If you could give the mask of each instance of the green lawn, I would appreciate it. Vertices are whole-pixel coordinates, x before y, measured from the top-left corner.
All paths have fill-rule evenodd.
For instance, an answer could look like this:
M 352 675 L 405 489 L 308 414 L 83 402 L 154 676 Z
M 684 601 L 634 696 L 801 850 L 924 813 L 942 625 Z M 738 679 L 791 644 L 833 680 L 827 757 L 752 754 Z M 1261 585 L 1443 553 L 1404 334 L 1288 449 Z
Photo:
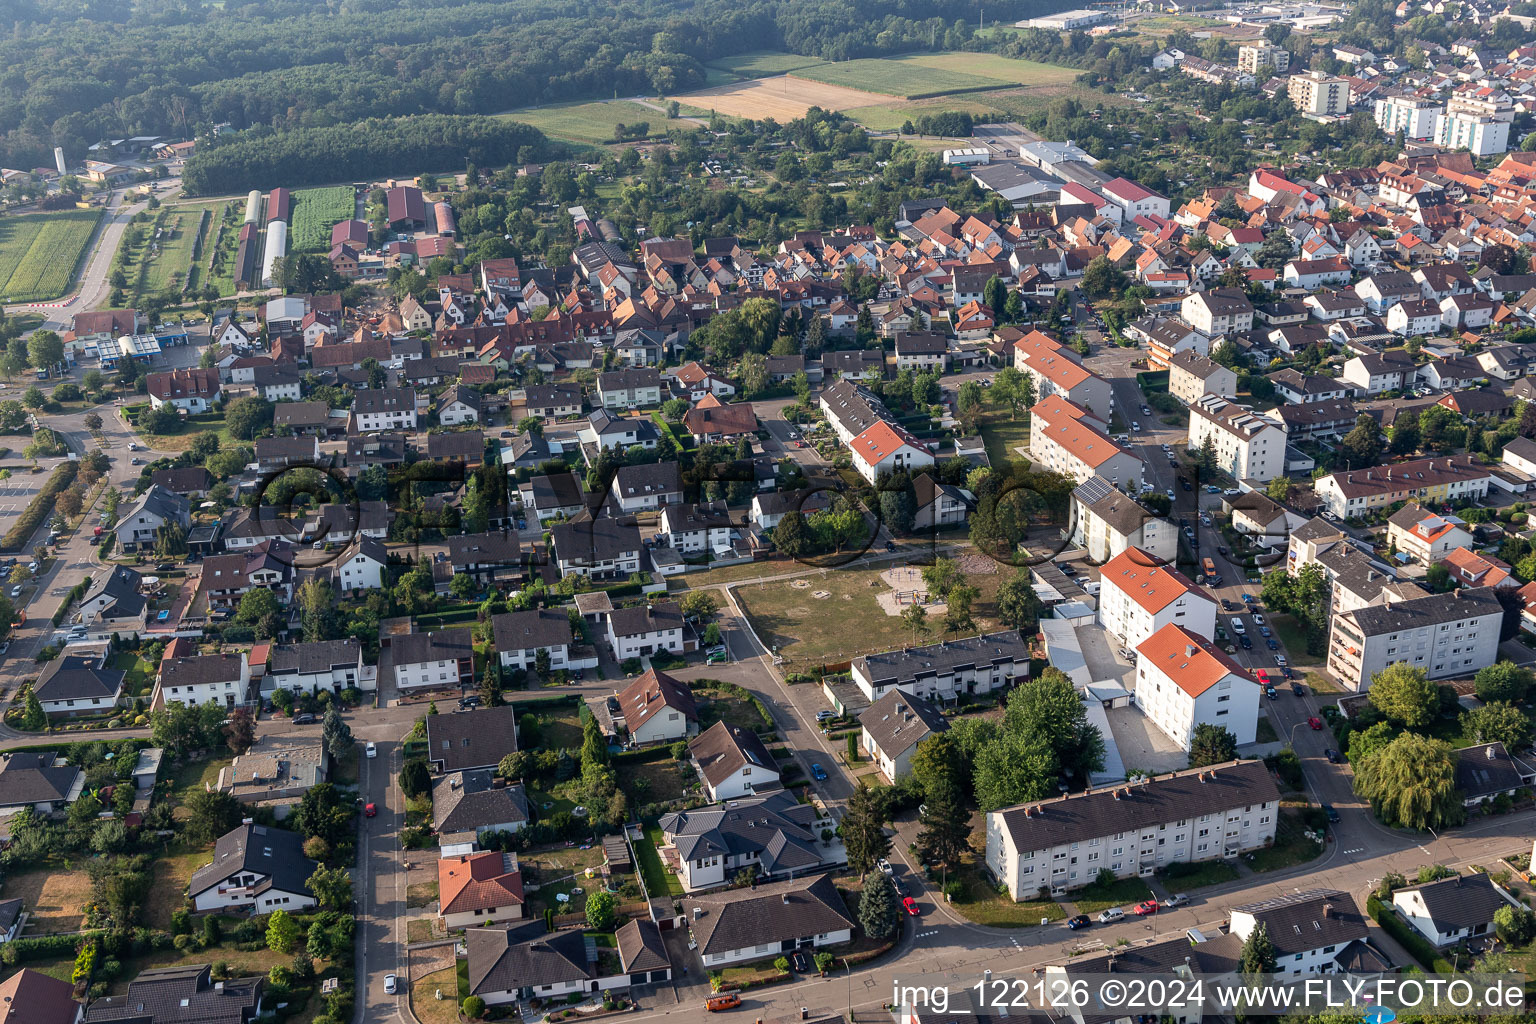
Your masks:
M 1186 871 L 1173 873 L 1166 870 L 1159 874 L 1159 880 L 1171 893 L 1191 890 L 1232 881 L 1241 876 L 1235 865 L 1225 861 L 1211 861 L 1197 864 L 1184 865 Z
M 727 72 L 738 78 L 752 78 L 786 73 L 827 63 L 818 58 L 775 51 L 756 51 L 711 61 L 708 66 Z
M 37 301 L 56 298 L 68 291 L 83 257 L 87 245 L 101 216 L 101 211 L 93 209 L 0 217 L 0 298 L 7 302 Z
M 111 668 L 126 672 L 124 681 L 125 691 L 129 697 L 147 696 L 152 688 L 156 672 L 156 668 L 145 660 L 135 652 L 122 651 L 113 657 Z
M 193 253 L 204 230 L 205 211 L 210 219 L 219 213 L 222 204 L 214 203 L 174 208 L 159 226 L 161 234 L 157 242 L 154 238 L 154 229 L 149 229 L 137 255 L 137 262 L 129 266 L 127 273 L 130 282 L 136 282 L 142 266 L 143 294 L 159 294 L 168 288 L 179 291 L 185 286 L 194 263 Z
M 1307 651 L 1305 630 L 1293 615 L 1277 613 L 1266 616 L 1266 621 L 1282 644 L 1293 667 L 1307 668 L 1322 666 L 1323 660 L 1322 656 L 1310 655 Z
M 951 906 L 970 921 L 980 925 L 1002 928 L 1016 928 L 1028 925 L 1039 925 L 1042 919 L 1053 921 L 1063 920 L 1066 915 L 1062 907 L 1054 901 L 1040 900 L 1016 902 L 1006 895 L 1002 895 L 986 876 L 978 861 L 979 855 L 972 853 L 973 859 L 957 872 L 950 875 L 950 882 L 960 882 L 960 892 L 953 898 Z
M 1146 883 L 1139 878 L 1125 878 L 1103 884 L 1096 882 L 1068 894 L 1068 899 L 1075 904 L 1080 913 L 1095 915 L 1109 908 L 1127 906 L 1151 898 L 1151 892 Z
M 995 469 L 1010 460 L 1024 459 L 1014 449 L 1029 444 L 1029 427 L 1023 418 L 1010 419 L 1006 411 L 1001 412 L 993 411 L 981 422 L 980 431 L 991 463 Z
M 356 213 L 356 197 L 351 186 L 334 186 L 299 190 L 293 193 L 291 235 L 293 241 L 292 250 L 296 252 L 322 252 L 330 250 L 331 228 L 338 222 L 351 219 Z
M 675 873 L 666 870 L 657 851 L 665 841 L 659 826 L 650 826 L 645 831 L 645 838 L 633 844 L 645 882 L 646 890 L 652 899 L 667 895 L 678 897 L 685 895 L 683 888 Z
M 634 125 L 640 122 L 648 122 L 653 133 L 659 130 L 667 119 L 665 113 L 629 100 L 618 100 L 554 105 L 518 110 L 502 115 L 508 119 L 528 124 L 554 137 L 587 143 L 606 143 L 614 140 L 616 124 Z
M 820 64 L 795 71 L 794 76 L 831 85 L 911 99 L 954 93 L 999 89 L 1024 83 L 1017 81 L 923 65 L 910 58 L 870 58 L 841 62 Z
M 1255 872 L 1264 872 L 1300 865 L 1315 858 L 1322 853 L 1324 847 L 1306 836 L 1301 811 L 1291 808 L 1282 808 L 1277 826 L 1276 840 L 1272 846 L 1253 853 L 1249 865 Z

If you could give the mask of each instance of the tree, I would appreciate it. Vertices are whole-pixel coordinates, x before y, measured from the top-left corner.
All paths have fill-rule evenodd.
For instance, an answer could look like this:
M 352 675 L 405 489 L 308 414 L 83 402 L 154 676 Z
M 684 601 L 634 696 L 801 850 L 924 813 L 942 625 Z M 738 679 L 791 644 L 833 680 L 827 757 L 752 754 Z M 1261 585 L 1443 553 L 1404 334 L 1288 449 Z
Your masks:
M 597 889 L 586 895 L 585 910 L 588 926 L 596 931 L 605 932 L 612 930 L 616 919 L 617 895 L 602 889 Z
M 864 877 L 875 868 L 877 862 L 888 855 L 891 841 L 884 832 L 888 817 L 884 791 L 870 789 L 868 782 L 860 781 L 856 790 L 849 798 L 845 814 L 839 826 L 839 832 L 847 852 L 849 869 Z
M 1208 723 L 1201 723 L 1196 726 L 1189 754 L 1189 768 L 1196 768 L 1228 762 L 1236 758 L 1236 737 L 1224 727 Z
M 1068 677 L 1056 668 L 1047 668 L 1039 676 L 1028 679 L 1009 695 L 1004 718 L 1005 729 L 1012 733 L 1046 738 L 1058 759 L 1061 770 L 1085 781 L 1091 772 L 1102 769 L 1105 755 L 1104 741 L 1097 728 L 1088 723 L 1085 706 Z
M 485 707 L 499 707 L 504 703 L 502 693 L 502 683 L 499 669 L 500 665 L 499 657 L 494 656 L 487 658 L 486 667 L 480 686 L 480 696 Z
M 809 553 L 811 540 L 804 517 L 799 509 L 790 509 L 772 530 L 772 540 L 775 547 L 784 554 L 792 558 L 797 558 Z
M 1476 697 L 1485 703 L 1500 702 L 1513 704 L 1524 701 L 1533 683 L 1533 674 L 1531 670 L 1508 661 L 1500 661 L 1479 670 L 1474 678 Z
M 743 395 L 749 399 L 766 391 L 770 382 L 765 355 L 750 351 L 742 356 L 739 373 L 741 378 Z
M 186 798 L 185 805 L 189 815 L 183 829 L 183 837 L 194 846 L 207 845 L 236 827 L 244 814 L 244 806 L 231 794 L 218 790 L 209 791 L 195 790 Z
M 1043 799 L 1054 792 L 1060 767 L 1052 747 L 1044 736 L 1006 730 L 978 750 L 974 763 L 974 787 L 978 808 L 985 812 L 1020 803 Z
M 1340 440 L 1340 451 L 1344 454 L 1347 464 L 1346 468 L 1352 469 L 1373 466 L 1380 462 L 1382 446 L 1379 428 L 1375 419 L 1368 414 L 1362 413 L 1357 417 L 1356 426 Z
M 276 596 L 272 591 L 264 588 L 255 588 L 246 592 L 241 598 L 236 610 L 235 621 L 241 624 L 254 624 L 267 615 L 277 614 L 281 609 Z
M 413 799 L 422 797 L 431 790 L 431 777 L 425 760 L 416 757 L 403 763 L 399 778 L 400 787 L 405 796 Z
M 486 1009 L 485 1000 L 479 996 L 472 995 L 467 997 L 462 1001 L 461 1008 L 466 1018 L 476 1020 L 484 1016 Z
M 273 406 L 264 399 L 256 396 L 247 396 L 235 400 L 228 405 L 225 411 L 226 426 L 232 436 L 242 440 L 253 440 L 261 430 L 271 429 L 273 422 Z
M 1460 823 L 1464 815 L 1461 795 L 1455 780 L 1456 756 L 1448 743 L 1405 731 L 1379 752 L 1355 766 L 1354 792 L 1371 802 L 1374 811 L 1384 823 L 1416 829 L 1439 828 Z
M 921 604 L 914 603 L 904 608 L 899 617 L 910 628 L 914 645 L 919 634 L 925 635 L 929 632 L 930 628 L 927 622 L 927 611 Z
M 297 946 L 301 933 L 300 925 L 284 910 L 278 908 L 269 916 L 266 938 L 267 947 L 272 951 L 285 954 L 292 953 Z
M 933 600 L 944 600 L 952 588 L 962 583 L 964 578 L 955 559 L 939 556 L 934 559 L 933 563 L 922 568 L 921 574 L 929 596 Z
M 344 911 L 350 908 L 353 897 L 353 885 L 350 873 L 346 868 L 340 867 L 330 868 L 320 864 L 305 883 L 323 910 Z
M 966 632 L 975 629 L 975 623 L 972 613 L 972 604 L 980 592 L 977 587 L 966 585 L 952 587 L 947 596 L 947 602 L 945 618 L 945 631 L 955 633 Z
M 983 304 L 996 314 L 1000 314 L 1005 309 L 1008 295 L 1008 289 L 1006 284 L 998 275 L 994 275 L 986 281 L 983 290 Z
M 1508 945 L 1519 946 L 1528 942 L 1536 932 L 1536 916 L 1527 908 L 1504 903 L 1494 912 L 1493 919 L 1498 937 Z
M 42 408 L 46 401 L 44 393 L 35 385 L 28 388 L 24 393 L 21 400 L 23 405 L 30 409 L 36 410 Z
M 858 909 L 859 923 L 866 936 L 877 941 L 888 940 L 896 934 L 899 923 L 894 890 L 890 878 L 882 872 L 877 872 L 866 880 L 859 898 Z
M 52 368 L 62 363 L 65 357 L 64 345 L 60 336 L 53 331 L 40 329 L 33 332 L 28 344 L 31 365 L 40 369 Z
M 28 731 L 40 731 L 47 727 L 48 722 L 47 717 L 38 698 L 30 685 L 27 688 L 24 713 L 19 724 L 22 729 Z
M 323 742 L 333 758 L 339 759 L 353 750 L 355 741 L 350 728 L 342 718 L 337 702 L 332 701 L 326 710 L 322 720 L 322 734 Z
M 694 590 L 686 592 L 679 602 L 679 606 L 684 615 L 695 616 L 702 622 L 706 622 L 714 618 L 718 610 L 718 600 L 714 594 L 706 590 Z
M 1253 976 L 1274 973 L 1277 963 L 1277 953 L 1267 933 L 1267 927 L 1263 922 L 1259 922 L 1242 945 L 1240 955 L 1240 971 L 1245 975 Z
M 229 721 L 222 729 L 230 750 L 238 755 L 246 753 L 255 742 L 256 726 L 254 717 L 249 709 L 242 707 L 231 710 Z
M 1501 742 L 1510 751 L 1523 749 L 1531 742 L 1532 728 L 1530 720 L 1522 711 L 1510 704 L 1501 702 L 1490 702 L 1462 714 L 1461 720 L 1463 735 L 1471 737 L 1482 743 Z
M 303 835 L 323 837 L 333 848 L 338 847 L 349 838 L 353 813 L 350 804 L 344 804 L 334 784 L 326 782 L 312 786 L 306 790 L 293 814 L 294 824 Z
M 1012 366 L 1004 366 L 994 377 L 990 392 L 993 399 L 1009 408 L 1011 419 L 1016 419 L 1019 412 L 1030 407 L 1033 403 L 1033 379 Z
M 973 380 L 961 384 L 957 397 L 957 409 L 962 416 L 979 409 L 983 404 L 985 397 L 984 391 L 979 382 Z
M 1426 671 L 1397 661 L 1374 675 L 1370 685 L 1369 702 L 1386 717 L 1408 729 L 1417 729 L 1429 723 L 1438 714 L 1439 701 L 1437 687 L 1428 680 Z
M 1019 569 L 1014 577 L 999 586 L 996 599 L 999 618 L 1009 627 L 1028 634 L 1037 629 L 1040 612 L 1043 608 L 1042 602 L 1034 590 L 1028 569 Z

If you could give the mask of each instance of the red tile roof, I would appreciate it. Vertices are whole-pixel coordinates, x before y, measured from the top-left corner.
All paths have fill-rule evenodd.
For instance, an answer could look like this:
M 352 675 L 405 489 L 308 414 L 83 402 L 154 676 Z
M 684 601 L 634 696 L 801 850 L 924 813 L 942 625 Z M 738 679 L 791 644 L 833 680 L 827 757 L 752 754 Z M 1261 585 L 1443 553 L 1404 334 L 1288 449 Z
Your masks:
M 1197 697 L 1230 675 L 1235 675 L 1247 682 L 1256 682 L 1246 670 L 1213 645 L 1211 641 L 1187 630 L 1178 624 L 1169 623 L 1147 638 L 1136 648 L 1142 664 L 1154 666 L 1192 697 Z
M 523 884 L 520 871 L 505 872 L 503 854 L 496 850 L 439 859 L 440 914 L 445 915 L 512 906 L 524 902 Z
M 1113 586 L 1126 594 L 1143 609 L 1154 614 L 1186 595 L 1211 600 L 1176 569 L 1137 547 L 1130 547 L 1103 565 L 1101 572 L 1101 581 L 1104 586 Z

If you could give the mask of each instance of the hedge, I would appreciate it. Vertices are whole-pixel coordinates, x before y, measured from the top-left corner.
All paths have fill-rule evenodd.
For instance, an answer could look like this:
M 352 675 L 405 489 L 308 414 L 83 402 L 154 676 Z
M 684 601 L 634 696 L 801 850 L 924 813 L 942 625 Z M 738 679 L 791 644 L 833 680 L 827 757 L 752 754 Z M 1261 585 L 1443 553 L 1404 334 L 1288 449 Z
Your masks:
M 1435 949 L 1392 910 L 1384 905 L 1377 895 L 1373 894 L 1367 900 L 1367 909 L 1372 919 L 1410 953 L 1427 971 L 1446 974 L 1454 973 L 1451 963 L 1438 956 Z
M 21 550 L 54 508 L 57 496 L 73 482 L 78 472 L 78 462 L 67 461 L 59 465 L 13 526 L 0 540 L 0 552 L 13 553 Z
M 663 744 L 657 746 L 635 751 L 628 751 L 609 756 L 610 764 L 616 766 L 627 764 L 637 764 L 668 760 L 672 758 L 670 744 Z
M 65 955 L 74 955 L 83 941 L 104 936 L 105 932 L 96 930 L 73 934 L 50 935 L 16 939 L 0 947 L 6 964 L 14 964 L 32 960 L 55 959 Z

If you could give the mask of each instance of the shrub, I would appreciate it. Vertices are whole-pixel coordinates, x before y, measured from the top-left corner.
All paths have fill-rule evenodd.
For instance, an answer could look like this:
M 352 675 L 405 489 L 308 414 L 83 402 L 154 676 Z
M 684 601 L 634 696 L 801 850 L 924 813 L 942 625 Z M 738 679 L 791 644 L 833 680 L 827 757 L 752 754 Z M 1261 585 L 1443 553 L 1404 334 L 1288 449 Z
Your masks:
M 472 1020 L 478 1019 L 484 1015 L 486 1008 L 485 1001 L 480 996 L 472 995 L 464 999 L 461 1007 L 465 1016 Z

